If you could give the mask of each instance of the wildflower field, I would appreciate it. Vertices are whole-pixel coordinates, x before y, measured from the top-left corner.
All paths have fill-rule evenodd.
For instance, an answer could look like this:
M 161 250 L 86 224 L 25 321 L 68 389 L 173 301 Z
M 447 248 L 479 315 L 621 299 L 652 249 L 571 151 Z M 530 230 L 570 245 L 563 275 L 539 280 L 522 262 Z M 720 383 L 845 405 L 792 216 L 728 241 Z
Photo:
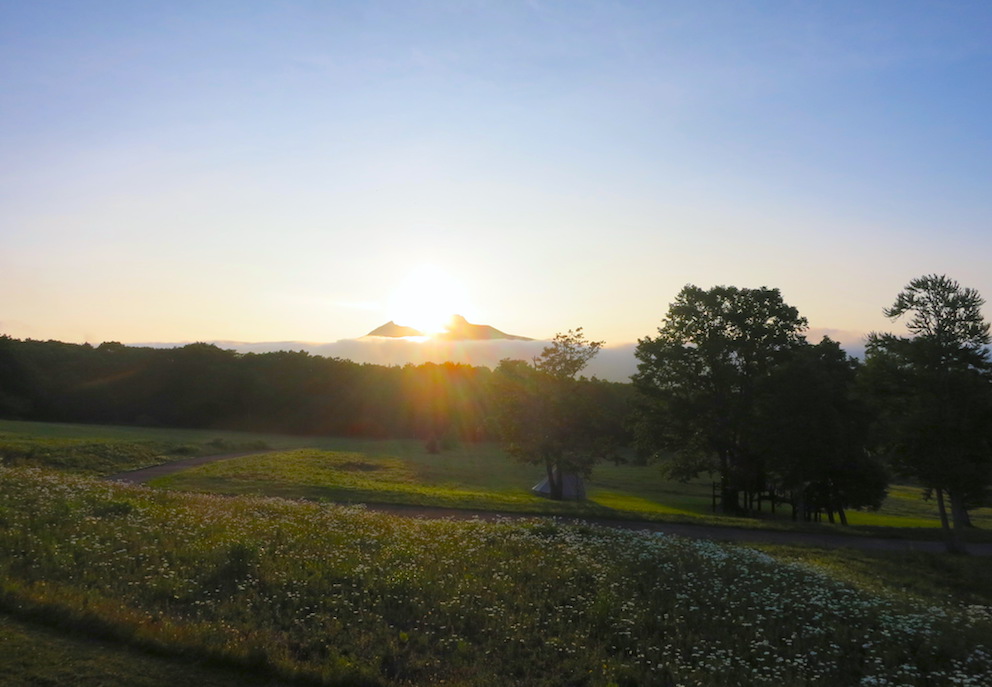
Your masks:
M 788 563 L 754 550 L 628 531 L 562 525 L 553 521 L 497 522 L 406 519 L 351 507 L 260 497 L 227 497 L 167 491 L 100 481 L 43 469 L 1 467 L 0 480 L 0 603 L 7 613 L 170 655 L 203 658 L 281 679 L 333 685 L 990 685 L 992 617 L 988 606 L 943 598 L 925 602 L 856 588 L 804 563 Z

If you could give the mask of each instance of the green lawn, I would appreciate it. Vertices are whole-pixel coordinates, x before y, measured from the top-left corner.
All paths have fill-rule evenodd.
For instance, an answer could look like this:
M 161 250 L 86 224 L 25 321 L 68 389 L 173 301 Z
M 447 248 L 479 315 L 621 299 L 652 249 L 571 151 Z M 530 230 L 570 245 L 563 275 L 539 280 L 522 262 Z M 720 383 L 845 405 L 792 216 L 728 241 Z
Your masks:
M 936 500 L 932 498 L 928 501 L 923 500 L 923 490 L 918 487 L 897 484 L 889 486 L 889 494 L 882 508 L 877 512 L 852 512 L 849 516 L 849 521 L 855 525 L 865 525 L 903 527 L 940 528 L 940 522 Z M 980 508 L 969 512 L 974 526 L 986 530 L 992 530 L 992 508 Z
M 68 452 L 48 449 L 69 448 L 80 443 L 112 456 L 97 455 L 77 473 L 101 474 L 149 465 L 211 452 L 227 452 L 255 446 L 282 450 L 306 448 L 351 455 L 342 459 L 313 451 L 244 458 L 200 467 L 155 482 L 162 487 L 234 494 L 248 493 L 351 502 L 399 503 L 475 509 L 656 520 L 697 521 L 738 526 L 824 530 L 887 536 L 938 537 L 940 524 L 935 503 L 923 501 L 920 488 L 894 484 L 880 512 L 848 512 L 851 528 L 821 524 L 790 523 L 788 506 L 783 506 L 774 520 L 767 511 L 758 519 L 725 518 L 711 514 L 711 482 L 704 478 L 685 484 L 664 479 L 657 466 L 598 464 L 587 486 L 589 501 L 583 504 L 553 502 L 533 496 L 529 490 L 543 475 L 540 467 L 517 464 L 496 444 L 462 444 L 438 454 L 427 453 L 421 441 L 313 437 L 206 430 L 183 430 L 0 421 L 0 456 L 7 444 L 33 445 L 59 457 Z M 972 511 L 976 541 L 992 538 L 992 508 Z M 129 455 L 129 451 L 139 455 L 128 463 L 115 454 Z
M 534 495 L 530 489 L 540 477 L 540 468 L 516 464 L 494 445 L 468 446 L 437 455 L 428 454 L 415 442 L 408 442 L 380 452 L 381 446 L 368 453 L 303 449 L 243 457 L 204 465 L 154 480 L 151 485 L 171 489 L 232 494 L 260 494 L 351 503 L 383 503 L 516 512 L 636 518 L 709 516 L 709 490 L 702 484 L 685 485 L 665 482 L 653 467 L 601 466 L 588 486 L 588 500 L 583 503 L 551 501 Z
M 848 512 L 850 527 L 820 523 L 791 523 L 789 507 L 782 507 L 774 519 L 767 510 L 757 519 L 730 518 L 714 515 L 711 510 L 711 483 L 703 479 L 682 483 L 664 479 L 656 466 L 598 464 L 587 484 L 588 500 L 582 503 L 555 502 L 532 495 L 530 488 L 541 476 L 539 467 L 516 464 L 494 445 L 467 446 L 437 455 L 428 454 L 418 442 L 370 442 L 363 453 L 320 450 L 297 450 L 235 459 L 194 468 L 152 483 L 164 488 L 234 494 L 262 494 L 353 503 L 385 503 L 595 517 L 698 522 L 723 525 L 836 532 L 880 536 L 895 534 L 924 538 L 938 538 L 940 524 L 935 503 L 923 501 L 921 489 L 893 484 L 889 497 L 879 512 Z M 992 536 L 992 508 L 973 510 L 971 519 L 978 529 L 970 534 L 974 540 L 986 541 Z

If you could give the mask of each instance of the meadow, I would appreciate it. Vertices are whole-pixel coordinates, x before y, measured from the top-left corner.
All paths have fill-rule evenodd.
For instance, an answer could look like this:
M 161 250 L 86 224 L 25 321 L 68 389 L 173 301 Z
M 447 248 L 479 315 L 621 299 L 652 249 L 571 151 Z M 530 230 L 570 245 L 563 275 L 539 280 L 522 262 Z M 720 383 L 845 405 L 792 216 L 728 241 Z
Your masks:
M 196 456 L 264 450 L 270 447 L 262 436 L 240 433 L 209 434 L 182 430 L 161 430 L 157 429 L 11 421 L 0 420 L 0 460 L 4 465 L 44 467 L 85 475 L 100 476 L 176 461 Z
M 6 684 L 58 684 L 59 665 L 74 665 L 79 684 L 143 684 L 506 685 L 988 685 L 992 667 L 992 585 L 985 558 L 772 546 L 741 547 L 544 519 L 495 521 L 405 518 L 327 501 L 416 503 L 538 513 L 560 505 L 529 495 L 534 468 L 513 463 L 493 445 L 463 446 L 432 456 L 417 442 L 386 442 L 0 422 L 0 664 Z M 564 505 L 619 517 L 692 518 L 709 514 L 709 483 L 667 484 L 651 467 L 600 465 L 590 486 L 591 506 Z M 209 451 L 264 446 L 272 452 L 208 464 L 145 488 L 93 477 Z M 931 523 L 917 489 L 899 487 L 893 509 L 877 515 L 890 523 Z M 59 457 L 75 446 L 76 458 Z
M 408 519 L 351 507 L 263 497 L 226 497 L 151 489 L 36 469 L 0 469 L 2 605 L 8 612 L 152 650 L 210 660 L 287 679 L 327 684 L 380 685 L 421 684 L 499 685 L 988 684 L 992 657 L 983 644 L 992 632 L 988 605 L 875 593 L 837 580 L 813 565 L 780 560 L 764 552 L 678 538 L 537 520 L 523 523 Z
M 269 495 L 353 503 L 405 504 L 506 512 L 714 524 L 729 526 L 928 539 L 939 538 L 939 521 L 935 501 L 923 501 L 921 488 L 895 483 L 880 511 L 848 511 L 850 527 L 790 522 L 788 506 L 781 506 L 773 519 L 767 505 L 759 518 L 727 518 L 712 513 L 711 480 L 705 476 L 687 483 L 664 479 L 656 465 L 597 464 L 587 485 L 589 499 L 584 503 L 558 503 L 534 496 L 529 490 L 541 477 L 541 467 L 522 465 L 510 459 L 498 445 L 490 443 L 462 443 L 436 454 L 428 453 L 420 440 L 301 436 L 223 431 L 0 421 L 0 458 L 7 464 L 47 467 L 100 476 L 201 455 L 263 451 L 279 452 L 210 464 L 155 481 L 158 487 L 219 493 Z M 976 541 L 992 541 L 992 507 L 971 512 L 976 529 L 969 537 Z

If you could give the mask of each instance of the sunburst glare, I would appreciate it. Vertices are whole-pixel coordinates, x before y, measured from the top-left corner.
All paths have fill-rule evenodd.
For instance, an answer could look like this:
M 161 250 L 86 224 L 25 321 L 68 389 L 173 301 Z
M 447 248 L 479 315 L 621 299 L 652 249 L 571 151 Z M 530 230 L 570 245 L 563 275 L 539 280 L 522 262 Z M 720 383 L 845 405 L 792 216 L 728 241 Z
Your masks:
M 396 288 L 389 300 L 390 318 L 398 324 L 414 328 L 428 335 L 446 331 L 452 316 L 456 314 L 465 314 L 470 309 L 467 291 L 464 285 L 436 265 L 421 265 L 403 279 Z

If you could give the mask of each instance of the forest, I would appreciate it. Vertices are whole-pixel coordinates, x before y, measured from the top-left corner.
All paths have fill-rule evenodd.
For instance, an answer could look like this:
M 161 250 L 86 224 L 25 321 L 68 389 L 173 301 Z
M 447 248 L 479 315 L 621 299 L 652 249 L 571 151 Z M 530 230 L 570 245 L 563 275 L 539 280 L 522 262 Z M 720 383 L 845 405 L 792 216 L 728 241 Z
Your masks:
M 413 438 L 470 441 L 493 438 L 488 422 L 490 369 L 451 363 L 388 367 L 311 355 L 305 352 L 239 353 L 202 342 L 169 349 L 133 347 L 111 342 L 96 345 L 0 338 L 0 416 L 9 419 L 240 430 L 324 435 Z

